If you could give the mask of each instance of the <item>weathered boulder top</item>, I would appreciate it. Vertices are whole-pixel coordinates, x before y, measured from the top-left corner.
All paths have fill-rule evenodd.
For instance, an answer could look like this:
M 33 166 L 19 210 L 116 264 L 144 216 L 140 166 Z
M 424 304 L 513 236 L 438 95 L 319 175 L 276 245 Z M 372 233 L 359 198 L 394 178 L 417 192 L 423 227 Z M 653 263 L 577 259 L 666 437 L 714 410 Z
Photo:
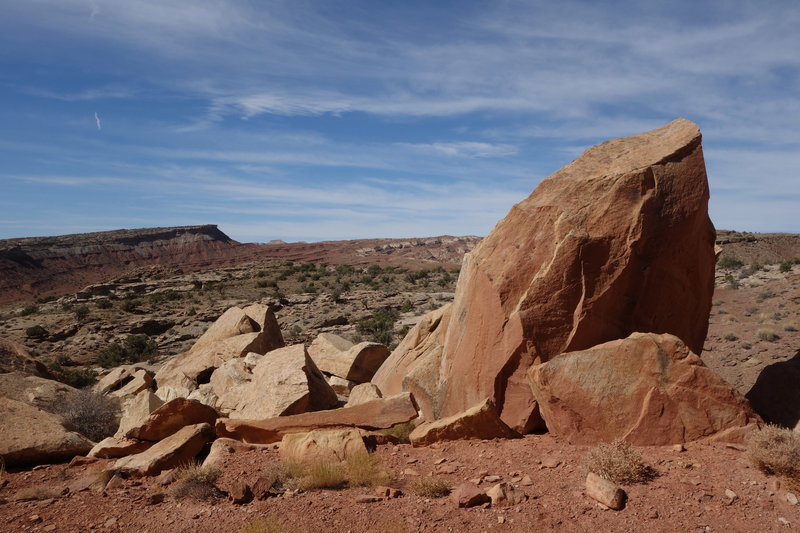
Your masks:
M 519 203 L 465 259 L 456 289 L 451 319 L 445 336 L 434 417 L 451 416 L 488 396 L 494 398 L 507 425 L 523 433 L 542 425 L 524 374 L 532 364 L 549 360 L 560 353 L 583 349 L 639 331 L 674 334 L 699 354 L 706 336 L 713 289 L 715 232 L 707 213 L 709 194 L 699 128 L 687 119 L 678 119 L 658 129 L 630 137 L 611 140 L 588 149 L 579 158 L 542 181 L 529 197 Z

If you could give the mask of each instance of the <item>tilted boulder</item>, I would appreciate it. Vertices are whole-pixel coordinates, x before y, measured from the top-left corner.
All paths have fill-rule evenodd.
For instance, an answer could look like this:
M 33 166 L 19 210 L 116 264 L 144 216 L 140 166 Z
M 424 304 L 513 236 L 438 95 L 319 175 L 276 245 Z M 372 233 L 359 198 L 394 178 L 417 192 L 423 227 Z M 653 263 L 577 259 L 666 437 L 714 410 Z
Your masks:
M 370 342 L 364 342 L 354 345 L 345 339 L 329 333 L 322 333 L 315 340 L 308 349 L 309 354 L 319 369 L 327 374 L 358 383 L 370 382 L 375 373 L 389 356 L 388 348 L 381 344 Z
M 241 398 L 235 410 L 231 411 L 230 418 L 243 419 L 262 419 L 328 409 L 337 405 L 338 398 L 310 357 L 302 344 L 274 350 L 260 360 L 254 369 L 252 381 L 241 388 Z
M 484 401 L 461 413 L 434 421 L 421 424 L 414 428 L 409 437 L 413 446 L 426 446 L 439 441 L 473 439 L 514 438 L 521 436 L 511 429 L 501 420 L 492 399 L 485 399 Z
M 238 307 L 231 307 L 224 312 L 198 339 L 193 346 L 193 349 L 198 349 L 224 339 L 248 333 L 258 332 L 260 328 L 257 322 L 250 317 L 245 311 Z
M 110 396 L 122 399 L 132 397 L 143 391 L 148 390 L 152 385 L 154 380 L 153 373 L 145 369 L 137 369 L 132 372 L 131 379 L 121 387 L 109 393 Z
M 269 306 L 261 304 L 253 304 L 243 308 L 244 313 L 256 323 L 258 328 L 255 330 L 261 332 L 263 340 L 263 352 L 258 353 L 265 353 L 285 346 L 280 327 L 273 311 Z
M 168 437 L 154 444 L 143 452 L 125 457 L 116 461 L 109 469 L 133 476 L 148 476 L 155 475 L 164 470 L 191 463 L 209 441 L 213 438 L 214 434 L 212 426 L 206 423 L 186 426 Z
M 245 420 L 219 419 L 215 425 L 218 437 L 227 437 L 254 444 L 268 444 L 278 442 L 287 434 L 310 431 L 316 429 L 324 429 L 354 427 L 370 430 L 384 429 L 413 420 L 417 417 L 417 407 L 409 393 L 402 393 L 395 396 L 369 402 L 352 407 L 284 416 L 263 420 Z
M 0 374 L 4 373 L 17 372 L 34 375 L 42 378 L 53 379 L 52 374 L 44 364 L 31 357 L 26 348 L 19 343 L 6 339 L 0 339 Z
M 529 367 L 569 351 L 584 349 L 640 331 L 675 334 L 699 353 L 705 339 L 714 284 L 714 229 L 707 212 L 709 194 L 699 128 L 688 120 L 678 119 L 659 129 L 631 137 L 612 140 L 589 149 L 577 159 L 541 182 L 529 197 L 513 207 L 507 216 L 464 259 L 446 332 L 440 360 L 437 387 L 427 389 L 433 413 L 425 413 L 425 402 L 420 400 L 424 418 L 442 418 L 462 411 L 489 396 L 496 401 L 503 421 L 522 433 L 543 425 L 525 376 Z
M 98 380 L 92 387 L 94 391 L 104 394 L 108 394 L 123 387 L 132 381 L 137 370 L 143 369 L 143 365 L 122 365 L 112 369 L 105 375 Z
M 8 398 L 0 397 L 0 455 L 7 466 L 26 465 L 35 465 L 67 460 L 77 455 L 85 455 L 94 445 L 90 440 L 66 427 L 64 421 L 56 415 L 46 412 L 26 403 Z
M 108 437 L 95 445 L 88 454 L 89 457 L 108 458 L 118 458 L 140 453 L 150 448 L 154 443 L 150 441 L 146 441 L 122 437 Z
M 136 428 L 143 426 L 152 412 L 153 412 L 165 403 L 156 394 L 149 390 L 145 390 L 140 392 L 123 408 L 123 412 L 118 429 L 114 436 L 118 438 L 122 438 L 130 431 Z
M 718 377 L 678 338 L 669 334 L 634 333 L 625 339 L 612 341 L 586 350 L 562 354 L 545 363 L 531 367 L 529 371 L 530 385 L 550 432 L 577 444 L 592 444 L 621 439 L 636 445 L 664 445 L 691 441 L 733 428 L 743 427 L 757 419 L 744 398 Z
M 35 407 L 50 410 L 56 405 L 68 397 L 79 393 L 78 389 L 54 380 L 26 374 L 19 372 L 0 374 L 0 396 L 22 401 Z
M 142 424 L 127 431 L 125 437 L 151 441 L 159 441 L 175 433 L 186 426 L 204 423 L 213 425 L 218 417 L 217 412 L 212 408 L 197 401 L 183 398 L 177 398 L 162 405 L 148 415 Z

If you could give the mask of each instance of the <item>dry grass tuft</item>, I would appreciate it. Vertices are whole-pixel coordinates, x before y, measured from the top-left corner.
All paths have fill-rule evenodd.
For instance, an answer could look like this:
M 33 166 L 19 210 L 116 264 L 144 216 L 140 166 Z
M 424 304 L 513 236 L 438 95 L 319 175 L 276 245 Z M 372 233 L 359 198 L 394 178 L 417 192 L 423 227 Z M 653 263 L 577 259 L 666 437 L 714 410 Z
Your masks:
M 769 342 L 774 342 L 781 338 L 776 331 L 772 329 L 766 328 L 761 328 L 757 330 L 757 337 L 761 340 Z
M 656 476 L 656 472 L 650 467 L 644 464 L 640 455 L 626 442 L 619 440 L 614 440 L 611 444 L 605 443 L 589 451 L 584 458 L 584 475 L 592 472 L 605 479 L 620 484 L 644 483 L 651 480 Z
M 367 452 L 362 452 L 349 455 L 347 458 L 348 484 L 351 487 L 361 487 L 365 486 L 372 487 L 382 485 L 387 485 L 391 479 L 390 474 L 385 470 L 379 457 Z
M 48 486 L 32 486 L 20 489 L 13 495 L 12 500 L 13 501 L 47 500 L 60 497 L 65 492 L 63 488 Z
M 171 488 L 171 494 L 176 499 L 184 499 L 188 498 L 200 501 L 210 501 L 222 496 L 222 492 L 214 485 L 222 472 L 220 468 L 214 465 L 203 466 L 198 464 L 193 463 L 179 467 L 175 475 L 175 482 Z
M 307 466 L 304 475 L 298 479 L 299 487 L 304 490 L 327 489 L 337 489 L 343 487 L 346 479 L 344 466 L 338 460 L 320 460 Z
M 768 424 L 757 432 L 753 432 L 748 440 L 747 452 L 753 464 L 763 472 L 769 475 L 776 475 L 785 479 L 789 485 L 796 489 L 800 488 L 800 434 L 796 433 L 790 429 Z
M 408 487 L 411 492 L 421 497 L 432 498 L 438 498 L 448 496 L 452 489 L 452 483 L 445 479 L 437 477 L 420 477 L 413 480 Z
M 259 518 L 252 521 L 246 525 L 244 529 L 242 529 L 241 533 L 285 533 L 291 531 L 286 525 L 281 522 L 273 515 L 271 515 L 264 519 Z

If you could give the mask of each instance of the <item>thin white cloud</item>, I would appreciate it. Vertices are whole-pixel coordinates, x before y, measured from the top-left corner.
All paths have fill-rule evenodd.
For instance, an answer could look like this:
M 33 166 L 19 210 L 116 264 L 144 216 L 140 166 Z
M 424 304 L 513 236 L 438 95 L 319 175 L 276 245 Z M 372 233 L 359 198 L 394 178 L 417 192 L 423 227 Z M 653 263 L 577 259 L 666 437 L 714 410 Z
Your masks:
M 97 112 L 94 112 L 94 116 L 96 123 L 97 129 L 102 131 L 101 122 Z

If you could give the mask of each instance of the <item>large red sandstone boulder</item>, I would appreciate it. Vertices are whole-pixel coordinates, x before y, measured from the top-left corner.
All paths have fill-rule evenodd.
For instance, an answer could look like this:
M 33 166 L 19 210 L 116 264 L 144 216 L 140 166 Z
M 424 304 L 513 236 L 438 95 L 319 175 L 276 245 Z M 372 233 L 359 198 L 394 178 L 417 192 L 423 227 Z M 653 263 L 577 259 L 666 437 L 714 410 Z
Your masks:
M 576 444 L 592 444 L 622 439 L 636 445 L 662 445 L 680 443 L 710 436 L 715 433 L 745 426 L 758 419 L 743 397 L 718 377 L 678 338 L 669 334 L 635 333 L 624 339 L 612 341 L 586 350 L 562 354 L 545 363 L 531 367 L 529 371 L 530 385 L 549 431 Z
M 529 367 L 569 351 L 580 350 L 639 331 L 671 333 L 684 340 L 695 353 L 701 351 L 707 330 L 714 280 L 714 229 L 707 212 L 709 193 L 698 126 L 687 120 L 679 119 L 659 129 L 631 137 L 611 140 L 586 151 L 577 159 L 541 182 L 529 197 L 518 204 L 464 260 L 446 330 L 438 334 L 442 350 L 439 364 L 428 364 L 440 372 L 436 387 L 417 384 L 428 392 L 432 412 L 425 412 L 426 403 L 420 399 L 424 417 L 446 417 L 464 410 L 489 396 L 495 400 L 505 423 L 523 433 L 542 425 L 526 376 Z M 383 383 L 405 379 L 404 388 L 412 391 L 409 375 L 398 369 L 392 377 L 380 372 L 373 381 L 386 393 Z
M 482 402 L 460 413 L 430 422 L 426 422 L 418 426 L 410 433 L 409 438 L 413 446 L 426 446 L 440 441 L 474 439 L 514 438 L 519 437 L 518 433 L 508 427 L 500 418 L 492 399 L 487 399 Z
M 142 476 L 155 475 L 164 470 L 191 463 L 209 441 L 213 439 L 214 433 L 212 426 L 206 423 L 184 426 L 175 433 L 154 444 L 145 451 L 119 459 L 112 465 L 111 470 L 119 471 L 131 476 Z
M 197 401 L 183 398 L 176 398 L 160 406 L 150 413 L 144 421 L 139 425 L 130 429 L 125 433 L 125 437 L 149 441 L 159 441 L 177 432 L 185 426 L 203 423 L 213 425 L 218 417 L 217 412 L 212 408 Z

